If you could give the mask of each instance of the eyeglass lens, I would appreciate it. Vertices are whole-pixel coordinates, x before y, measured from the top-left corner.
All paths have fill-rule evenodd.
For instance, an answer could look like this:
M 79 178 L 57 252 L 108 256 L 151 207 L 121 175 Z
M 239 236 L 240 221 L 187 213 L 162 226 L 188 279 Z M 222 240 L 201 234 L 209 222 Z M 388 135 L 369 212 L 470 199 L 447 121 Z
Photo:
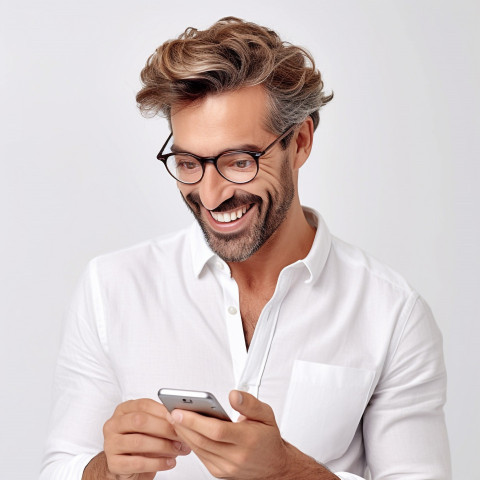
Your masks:
M 257 163 L 253 157 L 247 153 L 243 152 L 227 152 L 219 157 L 216 163 L 216 167 L 220 174 L 228 180 L 237 183 L 244 183 L 253 179 L 257 172 Z M 196 183 L 203 177 L 203 167 L 201 162 L 192 155 L 182 153 L 169 156 L 166 165 L 170 173 L 178 180 L 185 183 Z

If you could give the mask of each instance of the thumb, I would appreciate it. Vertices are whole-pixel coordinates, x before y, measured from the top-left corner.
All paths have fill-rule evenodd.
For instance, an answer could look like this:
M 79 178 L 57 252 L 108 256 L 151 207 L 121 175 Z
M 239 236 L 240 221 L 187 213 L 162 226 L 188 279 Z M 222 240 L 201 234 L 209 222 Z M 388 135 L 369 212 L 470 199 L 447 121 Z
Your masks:
M 229 400 L 232 407 L 234 409 L 247 419 L 257 421 L 272 426 L 276 426 L 276 422 L 273 410 L 268 404 L 262 402 L 252 395 L 248 393 L 236 390 L 232 390 L 229 395 Z

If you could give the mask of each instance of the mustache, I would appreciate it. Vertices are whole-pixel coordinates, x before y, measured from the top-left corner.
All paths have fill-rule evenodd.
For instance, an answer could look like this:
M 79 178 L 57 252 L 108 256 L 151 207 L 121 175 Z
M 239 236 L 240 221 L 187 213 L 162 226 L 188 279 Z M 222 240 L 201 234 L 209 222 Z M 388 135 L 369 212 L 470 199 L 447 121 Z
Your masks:
M 233 196 L 223 202 L 211 211 L 218 213 L 233 210 L 248 204 L 254 204 L 252 203 L 261 204 L 262 202 L 262 198 L 256 195 L 249 193 L 240 192 L 233 195 Z M 186 200 L 195 206 L 199 212 L 200 205 L 206 208 L 202 203 L 198 192 L 191 192 L 186 196 Z

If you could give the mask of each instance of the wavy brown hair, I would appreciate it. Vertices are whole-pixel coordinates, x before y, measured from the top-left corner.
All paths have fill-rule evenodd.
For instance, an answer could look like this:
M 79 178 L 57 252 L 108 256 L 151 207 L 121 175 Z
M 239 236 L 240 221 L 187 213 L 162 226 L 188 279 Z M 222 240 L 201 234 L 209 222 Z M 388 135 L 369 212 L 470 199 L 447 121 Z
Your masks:
M 305 49 L 283 41 L 273 30 L 233 17 L 227 17 L 221 19 L 209 28 L 202 31 L 190 27 L 176 39 L 165 42 L 148 59 L 141 73 L 143 87 L 135 97 L 142 114 L 151 116 L 161 113 L 170 121 L 172 106 L 185 104 L 202 98 L 209 94 L 226 92 L 249 86 L 262 85 L 268 94 L 269 110 L 266 127 L 275 134 L 279 134 L 292 125 L 303 121 L 310 115 L 316 128 L 319 122 L 319 109 L 333 98 L 333 93 L 327 96 L 323 90 L 323 81 L 311 55 Z

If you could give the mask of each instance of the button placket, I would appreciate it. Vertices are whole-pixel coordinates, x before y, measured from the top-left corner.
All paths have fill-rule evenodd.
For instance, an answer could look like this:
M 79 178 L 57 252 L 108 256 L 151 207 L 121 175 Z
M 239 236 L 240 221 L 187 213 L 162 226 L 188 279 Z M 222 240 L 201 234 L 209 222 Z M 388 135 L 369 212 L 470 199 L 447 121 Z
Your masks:
M 223 293 L 225 319 L 232 361 L 235 384 L 237 384 L 244 369 L 247 357 L 247 354 L 239 306 L 239 294 L 238 287 L 235 280 L 223 270 L 221 275 L 219 275 Z
M 277 323 L 281 305 L 288 291 L 291 284 L 292 276 L 288 266 L 281 273 L 278 280 L 277 287 L 270 301 L 266 304 L 259 317 L 253 338 L 249 349 L 246 363 L 239 382 L 237 384 L 239 389 L 246 391 L 257 397 L 272 343 Z

